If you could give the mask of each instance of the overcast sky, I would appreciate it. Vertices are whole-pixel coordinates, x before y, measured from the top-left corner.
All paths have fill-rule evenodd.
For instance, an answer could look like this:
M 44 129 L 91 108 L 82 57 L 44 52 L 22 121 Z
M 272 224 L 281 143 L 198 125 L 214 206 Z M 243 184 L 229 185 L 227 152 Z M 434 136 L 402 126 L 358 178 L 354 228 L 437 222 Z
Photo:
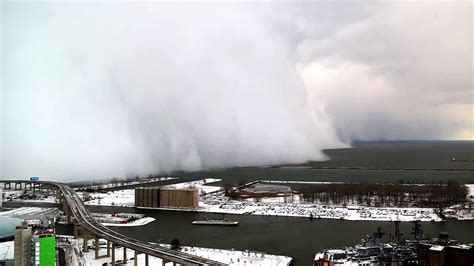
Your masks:
M 77 179 L 145 175 L 176 170 L 194 170 L 230 166 L 293 163 L 324 159 L 321 149 L 346 147 L 354 140 L 400 140 L 473 139 L 474 113 L 472 34 L 473 10 L 471 1 L 401 1 L 391 2 L 319 1 L 267 3 L 171 3 L 161 2 L 127 3 L 49 2 L 1 1 L 2 86 L 0 92 L 0 151 L 0 179 L 37 175 L 55 179 Z

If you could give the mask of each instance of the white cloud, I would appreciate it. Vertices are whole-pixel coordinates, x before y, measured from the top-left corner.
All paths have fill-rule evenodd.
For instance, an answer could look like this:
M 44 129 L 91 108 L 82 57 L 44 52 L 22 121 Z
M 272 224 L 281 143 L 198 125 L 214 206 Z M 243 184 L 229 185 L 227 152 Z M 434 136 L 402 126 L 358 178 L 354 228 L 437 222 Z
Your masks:
M 135 175 L 177 170 L 188 170 L 235 165 L 255 165 L 323 159 L 320 149 L 342 147 L 341 140 L 364 139 L 434 139 L 467 136 L 472 132 L 472 75 L 472 31 L 470 3 L 379 3 L 365 2 L 361 4 L 317 2 L 281 3 L 99 3 L 15 2 L 3 1 L 3 61 L 3 177 L 36 175 L 58 178 L 75 176 L 82 178 Z

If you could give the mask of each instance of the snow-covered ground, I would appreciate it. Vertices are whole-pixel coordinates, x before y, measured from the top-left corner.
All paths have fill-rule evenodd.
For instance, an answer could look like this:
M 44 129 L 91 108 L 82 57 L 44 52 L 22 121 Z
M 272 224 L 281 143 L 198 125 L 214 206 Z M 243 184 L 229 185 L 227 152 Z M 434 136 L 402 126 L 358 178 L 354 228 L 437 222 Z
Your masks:
M 9 260 L 13 261 L 14 259 L 14 241 L 8 241 L 4 242 L 0 242 L 0 261 L 4 261 Z
M 33 216 L 37 216 L 39 217 L 47 215 L 54 214 L 57 212 L 57 208 L 50 208 L 30 207 L 20 207 L 22 208 L 17 208 L 1 212 L 0 211 L 0 216 L 16 217 Z
M 266 265 L 289 265 L 293 259 L 291 257 L 275 255 L 272 255 L 260 252 L 250 251 L 246 250 L 246 251 L 229 250 L 195 247 L 183 246 L 181 251 L 186 253 L 199 256 L 205 258 L 210 259 L 231 265 Z
M 166 187 L 180 188 L 195 187 L 199 190 L 199 194 L 202 195 L 216 192 L 223 189 L 221 188 L 223 187 L 213 186 L 209 186 L 208 184 L 220 182 L 221 180 L 222 179 L 209 178 L 201 180 L 186 182 L 169 185 Z
M 152 222 L 155 221 L 155 218 L 151 217 L 145 217 L 126 223 L 109 223 L 101 222 L 102 225 L 106 226 L 123 227 L 127 227 L 142 226 Z
M 86 205 L 112 206 L 129 207 L 133 207 L 135 199 L 135 193 L 134 189 L 123 189 L 125 190 L 108 191 L 110 192 L 101 193 L 95 192 L 97 193 L 87 193 L 92 199 L 88 201 L 84 201 L 85 206 Z M 84 198 L 84 192 L 77 192 L 80 198 Z
M 165 181 L 173 180 L 179 178 L 173 177 L 158 177 L 154 178 L 146 179 L 141 179 L 132 181 L 114 182 L 103 184 L 78 187 L 74 189 L 83 189 L 87 188 L 92 189 L 100 189 L 117 188 L 125 186 L 135 185 L 151 183 Z
M 134 207 L 135 203 L 135 193 L 134 189 L 126 189 L 122 190 L 111 191 L 102 193 L 97 192 L 95 193 L 87 193 L 91 199 L 91 200 L 83 202 L 87 205 L 111 206 L 130 207 Z M 206 179 L 169 185 L 167 187 L 183 188 L 190 187 L 196 187 L 200 191 L 200 195 L 217 192 L 223 188 L 215 186 L 208 186 L 207 184 L 215 183 L 221 181 L 221 179 L 215 179 L 209 178 Z M 84 199 L 85 192 L 76 192 L 80 197 Z
M 224 264 L 228 264 L 233 266 L 248 265 L 284 266 L 289 265 L 292 260 L 291 257 L 272 255 L 260 252 L 248 251 L 242 251 L 217 249 L 183 246 L 180 251 L 220 262 Z M 95 259 L 95 253 L 92 249 L 88 252 L 84 254 L 86 265 L 94 266 L 112 262 L 110 257 Z M 127 249 L 127 263 L 121 265 L 134 265 L 134 251 Z M 123 247 L 115 248 L 115 257 L 116 261 L 123 261 Z M 162 259 L 149 256 L 149 265 L 162 265 Z M 143 254 L 137 255 L 138 265 L 145 265 L 145 255 Z M 106 248 L 101 248 L 98 253 L 102 255 L 106 253 Z M 174 265 L 171 262 L 164 265 Z M 162 245 L 166 247 L 170 245 Z
M 408 208 L 386 207 L 341 206 L 318 204 L 302 203 L 300 198 L 297 194 L 290 198 L 286 196 L 260 199 L 258 203 L 253 199 L 239 201 L 235 200 L 230 200 L 225 196 L 220 187 L 206 185 L 208 184 L 221 181 L 220 179 L 212 179 L 207 179 L 170 185 L 174 187 L 180 188 L 192 186 L 196 187 L 201 191 L 200 196 L 199 208 L 195 209 L 189 209 L 189 211 L 230 214 L 244 214 L 274 216 L 311 217 L 317 218 L 332 219 L 376 221 L 392 221 L 396 220 L 405 221 L 412 221 L 416 220 L 425 221 L 442 221 L 432 208 L 416 208 L 412 207 Z M 93 193 L 89 195 L 94 199 L 85 203 L 89 205 L 122 206 L 134 207 L 134 189 L 126 189 L 113 192 L 103 193 Z M 473 215 L 460 213 L 457 219 L 469 219 Z M 470 195 L 474 195 L 474 184 L 468 184 Z M 186 211 L 186 209 L 161 208 L 161 209 L 172 210 Z M 282 181 L 276 181 L 273 183 L 282 183 Z
M 332 206 L 316 204 L 300 203 L 284 203 L 262 202 L 255 202 L 228 200 L 222 193 L 205 196 L 200 203 L 200 207 L 197 211 L 218 213 L 237 214 L 249 214 L 256 215 L 277 216 L 310 217 L 311 215 L 315 218 L 354 220 L 379 221 L 395 221 L 393 220 L 408 221 L 418 220 L 425 221 L 442 221 L 432 208 L 385 208 L 352 206 L 347 207 L 339 206 Z
M 6 201 L 27 202 L 42 202 L 53 203 L 57 203 L 58 201 L 55 196 L 49 195 L 44 195 L 39 191 L 35 192 L 37 197 L 34 199 L 21 199 L 21 195 L 26 191 L 22 190 L 3 190 L 4 198 L 4 202 Z M 31 194 L 33 193 L 32 189 L 30 192 L 28 189 L 27 194 Z
M 468 193 L 468 197 L 474 197 L 474 184 L 466 184 L 466 187 L 467 185 L 469 191 Z

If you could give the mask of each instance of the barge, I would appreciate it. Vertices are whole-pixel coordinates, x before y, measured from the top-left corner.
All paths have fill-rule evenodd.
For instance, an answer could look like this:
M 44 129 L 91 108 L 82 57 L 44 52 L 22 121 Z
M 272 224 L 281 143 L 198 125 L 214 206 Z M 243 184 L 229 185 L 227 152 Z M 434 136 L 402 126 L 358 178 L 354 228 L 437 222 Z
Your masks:
M 211 219 L 207 218 L 204 220 L 197 220 L 192 222 L 193 225 L 215 225 L 232 226 L 236 226 L 240 223 L 237 221 L 232 221 L 226 218 L 222 219 Z

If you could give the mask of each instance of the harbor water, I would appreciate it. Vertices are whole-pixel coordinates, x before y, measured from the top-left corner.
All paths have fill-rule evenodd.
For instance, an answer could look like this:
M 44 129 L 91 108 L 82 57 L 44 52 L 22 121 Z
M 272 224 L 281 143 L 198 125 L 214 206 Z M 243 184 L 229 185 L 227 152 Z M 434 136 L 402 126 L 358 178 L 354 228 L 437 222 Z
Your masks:
M 176 236 L 183 245 L 229 249 L 260 251 L 275 254 L 289 256 L 294 258 L 294 265 L 310 265 L 316 252 L 323 249 L 355 245 L 368 234 L 376 231 L 379 226 L 386 233 L 385 240 L 394 232 L 394 223 L 386 222 L 349 221 L 318 219 L 311 220 L 307 218 L 275 217 L 244 215 L 225 215 L 232 220 L 239 221 L 239 226 L 232 227 L 218 226 L 193 226 L 191 221 L 209 218 L 222 218 L 222 215 L 191 212 L 161 211 L 155 210 L 136 210 L 132 208 L 103 207 L 91 206 L 90 210 L 97 212 L 111 212 L 116 211 L 139 212 L 155 218 L 155 221 L 147 225 L 139 227 L 110 227 L 114 230 L 125 235 L 145 241 L 166 243 L 170 243 Z M 435 237 L 442 231 L 448 232 L 452 238 L 464 243 L 474 243 L 474 221 L 448 221 L 441 223 L 422 223 L 422 227 L 427 237 Z M 410 237 L 412 223 L 401 223 L 400 230 L 404 237 Z

